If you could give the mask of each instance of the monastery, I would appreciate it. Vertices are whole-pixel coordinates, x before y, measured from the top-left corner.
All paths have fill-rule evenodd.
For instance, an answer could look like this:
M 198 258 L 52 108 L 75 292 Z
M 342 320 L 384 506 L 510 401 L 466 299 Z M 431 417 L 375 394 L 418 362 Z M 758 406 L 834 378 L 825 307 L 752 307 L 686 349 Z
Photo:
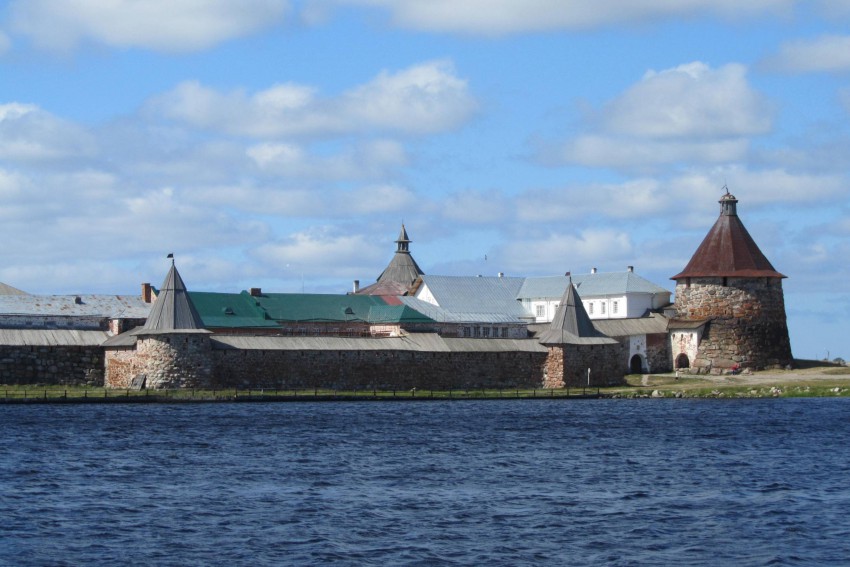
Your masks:
M 192 292 L 187 287 L 173 262 L 160 288 L 143 283 L 140 296 L 34 296 L 0 283 L 0 382 L 87 384 L 119 388 L 246 388 L 435 389 L 591 386 L 623 383 L 624 374 L 679 371 L 721 374 L 735 366 L 754 369 L 787 366 L 792 360 L 785 316 L 781 274 L 771 266 L 737 216 L 737 199 L 727 192 L 720 200 L 720 216 L 683 271 L 671 278 L 676 282 L 675 304 L 669 291 L 639 276 L 630 265 L 624 272 L 534 277 L 477 277 L 426 275 L 413 258 L 406 228 L 402 226 L 391 261 L 373 284 L 361 288 L 357 280 L 349 294 L 268 293 L 256 287 L 239 293 Z

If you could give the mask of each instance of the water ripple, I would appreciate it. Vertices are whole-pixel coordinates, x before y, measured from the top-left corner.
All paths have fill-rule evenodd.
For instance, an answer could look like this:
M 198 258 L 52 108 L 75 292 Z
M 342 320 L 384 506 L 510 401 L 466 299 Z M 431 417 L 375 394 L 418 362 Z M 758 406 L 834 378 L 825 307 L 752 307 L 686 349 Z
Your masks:
M 661 400 L 648 404 L 631 401 L 437 402 L 425 404 L 263 404 L 168 406 L 7 406 L 0 413 L 4 441 L 0 461 L 0 565 L 106 565 L 132 563 L 158 565 L 311 565 L 332 562 L 339 565 L 811 565 L 842 564 L 850 554 L 850 489 L 844 480 L 850 469 L 846 454 L 850 433 L 847 399 L 781 399 L 720 402 L 716 400 Z

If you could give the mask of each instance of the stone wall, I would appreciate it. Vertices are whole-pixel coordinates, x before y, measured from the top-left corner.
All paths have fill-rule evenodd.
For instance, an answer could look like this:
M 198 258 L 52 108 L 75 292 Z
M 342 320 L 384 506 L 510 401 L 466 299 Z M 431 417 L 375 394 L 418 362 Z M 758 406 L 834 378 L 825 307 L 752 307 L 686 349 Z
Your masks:
M 13 346 L 5 345 L 0 347 L 0 383 L 11 384 L 51 384 L 103 386 L 104 351 L 98 346 Z
M 692 371 L 707 372 L 713 369 L 726 369 L 737 363 L 743 367 L 756 369 L 782 367 L 792 361 L 781 280 L 777 278 L 690 278 L 678 283 L 676 289 L 677 317 L 689 319 L 709 319 L 700 342 L 697 355 L 691 362 Z
M 105 360 L 106 368 L 105 386 L 116 388 L 128 388 L 135 376 L 143 373 L 146 377 L 145 387 L 155 389 L 188 388 L 206 388 L 211 386 L 212 367 L 214 362 L 209 335 L 197 333 L 168 333 L 139 336 L 135 348 L 112 348 L 107 351 Z
M 590 380 L 590 386 L 598 386 L 615 385 L 624 383 L 624 368 L 622 362 L 624 349 L 623 344 L 618 342 L 613 344 L 593 345 L 566 345 L 549 347 L 549 353 L 546 364 L 545 388 L 580 387 L 588 385 L 587 369 L 591 369 Z
M 542 386 L 547 353 L 511 352 L 443 352 L 385 351 L 257 350 L 217 349 L 212 351 L 214 360 L 213 381 L 214 387 L 267 388 L 287 389 L 292 388 L 380 389 L 385 390 L 491 388 L 538 388 Z
M 670 346 L 670 342 L 667 334 L 648 334 L 646 344 L 646 362 L 651 373 L 658 373 L 671 372 L 673 369 L 673 360 Z

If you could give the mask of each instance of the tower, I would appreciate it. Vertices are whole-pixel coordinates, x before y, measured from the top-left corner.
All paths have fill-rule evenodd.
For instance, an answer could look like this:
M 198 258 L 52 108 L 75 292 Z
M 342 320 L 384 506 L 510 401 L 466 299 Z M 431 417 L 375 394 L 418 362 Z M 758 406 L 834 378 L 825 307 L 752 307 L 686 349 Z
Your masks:
M 356 291 L 355 293 L 365 295 L 406 295 L 419 277 L 424 273 L 410 254 L 409 247 L 410 241 L 403 223 L 396 242 L 397 248 L 389 264 L 377 279 L 376 283 Z
M 623 373 L 619 355 L 620 351 L 619 343 L 596 329 L 585 309 L 571 277 L 549 328 L 538 337 L 539 342 L 548 348 L 545 376 L 543 386 L 547 388 L 559 388 L 567 386 L 601 386 L 623 383 Z
M 189 296 L 185 285 L 172 260 L 172 265 L 158 294 L 144 327 L 130 332 L 136 335 L 135 356 L 135 368 L 145 376 L 145 387 L 152 388 L 209 387 L 211 382 L 212 362 L 210 331 L 203 329 L 203 323 Z
M 689 366 L 699 372 L 708 372 L 714 369 L 729 369 L 736 364 L 744 368 L 758 369 L 783 367 L 792 361 L 786 318 L 782 281 L 786 276 L 776 271 L 747 231 L 737 214 L 737 199 L 727 191 L 720 199 L 720 215 L 684 270 L 671 278 L 676 281 L 675 297 L 676 321 L 671 322 L 671 331 L 678 327 L 694 329 L 702 322 L 701 333 L 695 331 L 690 335 L 697 344 L 687 345 L 673 340 L 672 352 L 676 367 Z

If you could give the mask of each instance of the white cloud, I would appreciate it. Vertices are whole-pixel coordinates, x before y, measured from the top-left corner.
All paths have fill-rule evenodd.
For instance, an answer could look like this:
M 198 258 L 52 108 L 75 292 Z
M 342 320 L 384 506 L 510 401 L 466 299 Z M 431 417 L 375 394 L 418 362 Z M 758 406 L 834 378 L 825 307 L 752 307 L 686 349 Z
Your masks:
M 325 156 L 310 154 L 304 147 L 289 143 L 265 143 L 251 146 L 245 152 L 263 172 L 286 178 L 308 178 L 315 181 L 322 180 L 346 180 L 379 179 L 385 176 L 389 170 L 393 170 L 407 164 L 408 160 L 404 147 L 395 141 L 387 140 L 373 140 L 359 143 L 335 155 Z
M 719 16 L 730 19 L 739 19 L 760 15 L 787 14 L 796 0 L 750 0 L 743 2 L 736 0 L 646 0 L 638 2 L 631 0 L 493 0 L 397 0 L 335 0 L 341 4 L 350 4 L 383 8 L 389 11 L 394 22 L 399 26 L 428 31 L 496 35 L 561 29 L 578 30 L 618 24 L 631 24 L 675 18 L 690 18 L 703 15 Z
M 455 128 L 468 119 L 476 106 L 464 80 L 457 77 L 451 64 L 445 61 L 435 61 L 414 66 L 395 73 L 383 72 L 370 82 L 352 89 L 335 98 L 320 98 L 314 88 L 296 84 L 280 84 L 251 95 L 241 90 L 222 93 L 194 81 L 184 82 L 171 91 L 153 99 L 147 106 L 147 111 L 197 127 L 234 135 L 261 138 L 272 138 L 286 136 L 316 136 L 375 130 L 419 134 L 433 133 Z
M 769 131 L 771 123 L 765 99 L 750 87 L 746 79 L 746 67 L 731 63 L 714 70 L 702 62 L 693 62 L 670 69 L 647 72 L 639 83 L 631 87 L 619 97 L 606 105 L 602 112 L 605 131 L 659 139 L 680 138 L 695 138 L 700 139 L 761 134 Z
M 580 136 L 566 143 L 560 156 L 555 156 L 554 160 L 594 167 L 610 167 L 640 169 L 647 165 L 686 163 L 724 163 L 745 158 L 750 143 L 744 139 L 708 141 L 695 141 L 687 140 L 663 141 L 630 137 L 620 137 L 590 134 Z
M 225 185 L 217 186 L 206 186 L 185 190 L 185 197 L 193 201 L 202 202 L 210 206 L 223 206 L 249 213 L 290 217 L 302 217 L 348 219 L 354 215 L 365 216 L 393 213 L 402 213 L 417 205 L 417 199 L 414 193 L 406 187 L 390 184 L 363 185 L 353 190 L 331 189 L 319 188 L 315 189 L 305 188 L 281 189 L 266 187 L 234 186 Z
M 642 178 L 620 184 L 593 184 L 544 190 L 539 189 L 527 191 L 516 198 L 517 220 L 526 223 L 537 223 L 584 220 L 591 218 L 597 221 L 603 218 L 636 218 L 663 213 L 667 207 L 671 206 L 668 196 L 662 189 L 658 181 L 647 178 Z
M 838 18 L 850 17 L 850 0 L 818 0 L 817 4 L 821 13 L 823 13 L 826 17 L 831 19 Z
M 262 245 L 252 251 L 252 255 L 262 262 L 282 268 L 296 273 L 303 272 L 333 277 L 357 277 L 363 264 L 380 264 L 386 255 L 386 251 L 365 235 L 341 233 L 336 229 L 327 227 L 317 227 L 310 230 L 292 234 L 278 241 Z
M 512 215 L 513 205 L 500 191 L 479 191 L 465 190 L 450 195 L 442 202 L 443 217 L 453 222 L 461 222 L 468 225 L 493 224 L 509 219 Z
M 41 161 L 89 155 L 93 154 L 95 143 L 93 137 L 81 127 L 52 115 L 31 104 L 8 103 L 0 105 L 0 158 L 13 161 Z
M 690 172 L 670 180 L 672 187 L 680 187 L 681 195 L 694 194 L 718 194 L 718 179 L 727 180 L 730 191 L 748 205 L 765 205 L 779 203 L 792 204 L 796 207 L 805 206 L 820 206 L 837 198 L 850 198 L 850 181 L 842 174 L 814 174 L 794 173 L 781 168 L 753 170 L 740 166 L 730 166 L 707 172 Z
M 4 55 L 11 48 L 12 44 L 11 40 L 5 32 L 0 31 L 0 56 Z
M 565 143 L 557 150 L 548 149 L 543 152 L 545 160 L 599 167 L 620 167 L 636 169 L 646 169 L 658 164 L 689 163 L 720 163 L 743 159 L 749 149 L 749 137 L 768 133 L 772 126 L 769 101 L 750 87 L 746 79 L 746 69 L 742 65 L 730 64 L 714 69 L 701 62 L 693 62 L 661 71 L 648 71 L 641 80 L 591 114 L 585 125 L 586 131 Z
M 16 0 L 10 5 L 12 28 L 18 33 L 30 37 L 35 44 L 46 49 L 60 51 L 69 50 L 86 41 L 122 48 L 134 47 L 170 52 L 180 52 L 201 50 L 227 40 L 251 34 L 281 21 L 288 9 L 288 0 L 242 0 L 235 2 L 228 0 L 61 0 Z
M 533 272 L 547 266 L 555 272 L 563 270 L 578 270 L 579 266 L 597 265 L 601 262 L 626 262 L 633 254 L 633 246 L 630 235 L 625 232 L 614 229 L 584 229 L 578 234 L 551 233 L 542 238 L 514 240 L 504 246 L 499 255 L 511 269 L 519 273 Z
M 775 56 L 767 60 L 767 67 L 792 72 L 845 72 L 850 71 L 850 36 L 825 35 L 812 40 L 799 40 L 783 44 Z

